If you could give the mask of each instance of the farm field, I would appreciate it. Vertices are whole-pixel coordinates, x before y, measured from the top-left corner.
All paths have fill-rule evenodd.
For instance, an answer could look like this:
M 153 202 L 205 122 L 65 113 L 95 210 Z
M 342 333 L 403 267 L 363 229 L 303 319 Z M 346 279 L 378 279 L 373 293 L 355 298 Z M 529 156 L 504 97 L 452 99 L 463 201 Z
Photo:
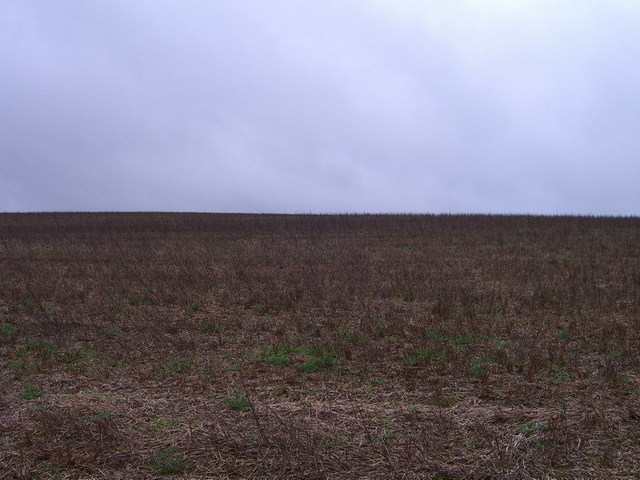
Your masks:
M 267 215 L 136 213 L 0 214 L 0 480 L 43 478 L 77 479 L 192 478 L 339 479 L 640 478 L 640 218 L 447 215 Z

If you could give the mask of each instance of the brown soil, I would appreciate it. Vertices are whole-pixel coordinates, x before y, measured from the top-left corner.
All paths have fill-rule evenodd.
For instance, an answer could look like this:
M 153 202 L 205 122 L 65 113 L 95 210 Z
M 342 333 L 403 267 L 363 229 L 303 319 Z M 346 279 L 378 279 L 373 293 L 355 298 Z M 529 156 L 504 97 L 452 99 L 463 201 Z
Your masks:
M 85 214 L 0 214 L 0 479 L 64 478 L 75 479 L 191 478 L 344 479 L 640 478 L 640 219 L 584 217 L 364 215 Z

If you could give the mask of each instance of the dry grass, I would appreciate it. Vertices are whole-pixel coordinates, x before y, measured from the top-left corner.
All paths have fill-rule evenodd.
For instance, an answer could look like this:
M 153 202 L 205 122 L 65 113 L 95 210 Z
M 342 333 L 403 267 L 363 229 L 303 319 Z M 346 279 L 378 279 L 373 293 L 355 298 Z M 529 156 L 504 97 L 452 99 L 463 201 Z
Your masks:
M 0 479 L 63 478 L 75 479 L 158 478 L 412 478 L 459 479 L 510 478 L 640 478 L 640 219 L 634 218 L 476 216 L 302 216 L 171 214 L 1 214 L 0 219 Z

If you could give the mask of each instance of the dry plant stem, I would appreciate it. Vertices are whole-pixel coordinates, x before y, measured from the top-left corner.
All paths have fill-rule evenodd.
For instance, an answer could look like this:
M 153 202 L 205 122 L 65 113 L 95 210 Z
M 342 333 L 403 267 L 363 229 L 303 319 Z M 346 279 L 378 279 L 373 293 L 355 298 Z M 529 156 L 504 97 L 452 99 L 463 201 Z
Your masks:
M 458 479 L 515 478 L 636 478 L 640 461 L 640 224 L 639 218 L 434 215 L 256 215 L 133 213 L 0 214 L 0 479 L 61 478 L 280 478 L 443 478 Z

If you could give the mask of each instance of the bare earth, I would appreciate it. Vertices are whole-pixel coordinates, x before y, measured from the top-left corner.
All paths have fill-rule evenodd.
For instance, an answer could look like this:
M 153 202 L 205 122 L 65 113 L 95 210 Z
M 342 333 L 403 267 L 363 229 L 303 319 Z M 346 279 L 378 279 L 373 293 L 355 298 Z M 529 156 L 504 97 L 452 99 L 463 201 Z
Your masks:
M 81 214 L 0 214 L 0 479 L 147 479 L 171 476 L 178 478 L 353 479 L 496 479 L 640 479 L 640 218 L 494 216 L 338 215 Z

